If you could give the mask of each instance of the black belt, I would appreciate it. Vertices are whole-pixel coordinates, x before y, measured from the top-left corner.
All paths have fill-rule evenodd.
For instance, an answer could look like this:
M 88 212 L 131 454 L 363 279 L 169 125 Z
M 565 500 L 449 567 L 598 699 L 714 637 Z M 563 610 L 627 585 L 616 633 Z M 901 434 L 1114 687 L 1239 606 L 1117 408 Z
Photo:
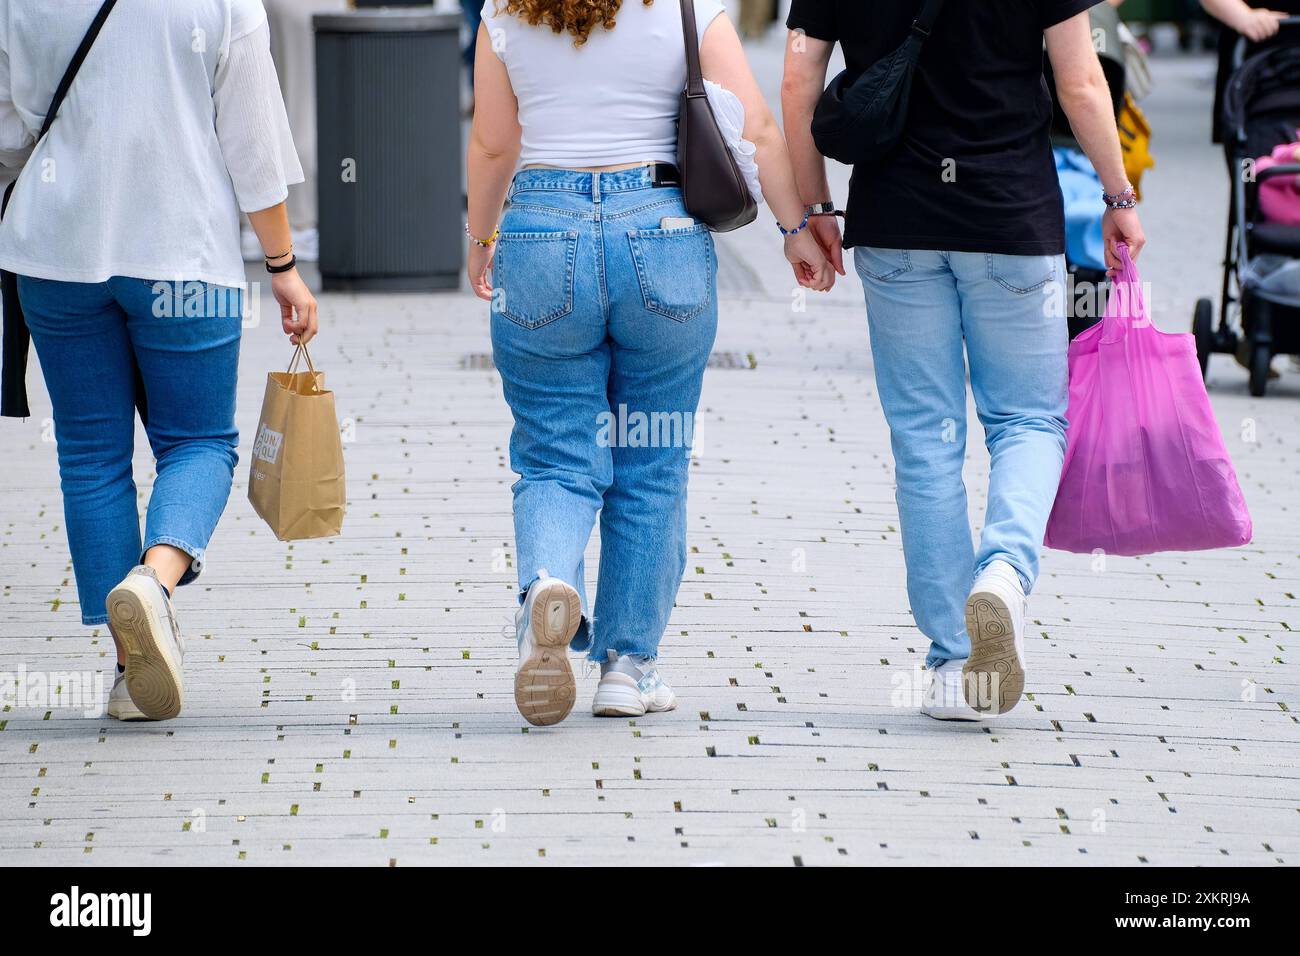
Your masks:
M 676 165 L 663 162 L 657 162 L 651 165 L 651 173 L 652 185 L 657 188 L 662 187 L 681 187 L 681 178 L 680 173 Z

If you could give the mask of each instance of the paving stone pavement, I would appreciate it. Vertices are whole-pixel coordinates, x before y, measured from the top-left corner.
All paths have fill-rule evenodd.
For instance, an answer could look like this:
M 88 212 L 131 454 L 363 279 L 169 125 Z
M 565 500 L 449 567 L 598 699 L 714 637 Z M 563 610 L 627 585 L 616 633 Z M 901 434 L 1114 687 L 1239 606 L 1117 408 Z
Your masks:
M 290 356 L 270 321 L 245 336 L 238 411 L 245 457 L 203 578 L 177 601 L 189 642 L 186 712 L 168 725 L 125 725 L 63 707 L 4 707 L 0 715 L 0 864 L 691 864 L 1272 864 L 1300 862 L 1300 736 L 1294 638 L 1300 536 L 1295 519 L 1300 377 L 1288 368 L 1267 399 L 1253 400 L 1229 358 L 1215 358 L 1210 389 L 1255 520 L 1256 541 L 1236 551 L 1105 560 L 1048 551 L 1030 613 L 1028 696 L 1008 717 L 982 726 L 937 724 L 918 715 L 908 692 L 927 648 L 907 609 L 887 435 L 876 396 L 857 278 L 796 312 L 774 230 L 764 223 L 720 240 L 725 292 L 715 366 L 707 376 L 691 490 L 689 567 L 664 645 L 663 665 L 682 701 L 677 712 L 634 720 L 597 720 L 585 712 L 595 679 L 582 675 L 576 712 L 556 728 L 529 728 L 512 707 L 514 551 L 509 504 L 508 421 L 480 307 L 467 295 L 330 295 L 321 301 L 326 330 L 313 354 L 336 392 L 349 470 L 349 515 L 341 538 L 279 544 L 247 505 L 247 449 L 266 375 Z M 47 399 L 33 371 L 34 418 L 0 427 L 0 672 L 109 672 L 113 645 L 104 629 L 82 629 L 66 546 Z M 1194 297 L 1214 291 L 1226 189 L 1219 155 L 1206 143 L 1209 61 L 1158 61 L 1159 89 L 1149 101 L 1160 167 L 1147 178 L 1150 247 L 1142 263 L 1164 328 L 1185 329 Z M 974 445 L 967 456 L 973 520 L 985 504 L 987 455 Z M 779 43 L 754 50 L 764 84 L 774 89 Z M 142 437 L 135 467 L 143 507 L 153 475 Z

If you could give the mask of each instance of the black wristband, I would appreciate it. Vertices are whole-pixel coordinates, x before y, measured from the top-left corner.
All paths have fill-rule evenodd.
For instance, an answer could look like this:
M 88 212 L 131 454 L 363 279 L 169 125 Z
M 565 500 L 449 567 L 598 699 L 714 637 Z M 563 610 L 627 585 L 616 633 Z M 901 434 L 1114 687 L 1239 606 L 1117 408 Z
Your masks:
M 267 272 L 271 274 L 280 274 L 285 273 L 294 269 L 297 263 L 296 256 L 293 256 L 287 263 L 277 266 L 272 266 L 268 260 L 266 266 Z

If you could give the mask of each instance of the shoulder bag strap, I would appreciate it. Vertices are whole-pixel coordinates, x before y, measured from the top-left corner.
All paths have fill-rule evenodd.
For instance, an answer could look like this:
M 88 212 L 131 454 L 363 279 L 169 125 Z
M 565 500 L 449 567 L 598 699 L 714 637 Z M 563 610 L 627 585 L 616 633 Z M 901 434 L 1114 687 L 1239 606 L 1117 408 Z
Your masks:
M 55 92 L 43 123 L 38 140 L 48 132 L 72 85 L 85 60 L 102 29 L 117 0 L 105 0 L 88 29 L 66 70 Z
M 699 45 L 697 25 L 693 0 L 679 0 L 682 18 L 688 78 L 686 92 L 689 97 L 703 97 L 707 95 L 704 83 L 699 52 Z
M 919 13 L 912 26 L 912 31 L 924 39 L 928 38 L 938 17 L 944 6 L 945 0 L 925 0 Z
M 105 0 L 94 18 L 63 75 L 55 91 L 36 140 L 38 144 L 49 131 L 74 81 L 103 27 L 117 0 Z M 0 217 L 6 207 L 15 184 L 16 180 L 5 191 L 3 205 L 0 209 Z
M 0 279 L 0 309 L 3 313 L 3 330 L 0 334 L 0 416 L 27 418 L 30 414 L 25 383 L 29 334 L 17 292 L 17 277 L 8 271 L 1 271 Z M 83 38 L 56 89 L 36 141 L 40 142 L 49 131 L 75 79 L 117 0 L 105 0 Z M 0 202 L 0 218 L 5 214 L 16 183 L 16 179 L 8 185 Z

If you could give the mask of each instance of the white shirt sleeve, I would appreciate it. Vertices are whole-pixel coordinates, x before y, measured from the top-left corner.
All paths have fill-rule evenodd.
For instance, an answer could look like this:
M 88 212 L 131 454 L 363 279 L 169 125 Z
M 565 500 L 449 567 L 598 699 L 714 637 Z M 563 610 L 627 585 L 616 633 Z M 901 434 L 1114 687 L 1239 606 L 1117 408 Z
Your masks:
M 9 57 L 6 50 L 0 48 L 0 166 L 12 167 L 24 165 L 34 143 L 35 137 L 18 112 L 12 100 Z
M 702 45 L 705 33 L 716 17 L 726 13 L 722 0 L 694 0 L 695 6 L 698 38 Z
M 216 133 L 226 166 L 230 173 L 240 209 L 244 212 L 254 212 L 275 206 L 287 198 L 289 185 L 304 182 L 304 176 L 294 144 L 274 63 L 270 53 L 270 32 L 263 12 L 260 23 L 252 31 L 241 36 L 236 35 L 234 17 L 228 52 L 217 68 L 214 92 Z M 261 11 L 261 2 L 254 4 Z

